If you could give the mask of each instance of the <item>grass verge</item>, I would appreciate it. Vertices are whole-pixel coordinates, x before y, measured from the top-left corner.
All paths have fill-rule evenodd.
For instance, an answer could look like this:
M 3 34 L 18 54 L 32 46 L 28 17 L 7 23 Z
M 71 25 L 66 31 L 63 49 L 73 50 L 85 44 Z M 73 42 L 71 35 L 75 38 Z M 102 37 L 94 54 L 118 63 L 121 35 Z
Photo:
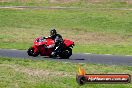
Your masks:
M 28 88 L 26 87 L 35 88 L 68 88 L 84 88 L 88 87 L 92 88 L 96 88 L 101 87 L 106 88 L 131 88 L 132 86 L 132 84 L 112 84 L 109 86 L 110 84 L 90 84 L 82 86 L 79 86 L 76 82 L 75 78 L 78 68 L 79 65 L 86 69 L 87 73 L 91 74 L 100 73 L 126 73 L 132 75 L 132 67 L 130 66 L 119 66 L 113 65 L 113 66 L 97 64 L 93 64 L 87 63 L 88 64 L 78 63 L 73 63 L 67 62 L 69 63 L 63 62 L 52 61 L 46 60 L 35 60 L 31 59 L 9 58 L 0 57 L 0 87 L 4 88 L 7 87 L 12 88 L 16 87 L 17 88 Z
M 59 10 L 55 9 L 39 10 L 23 9 L 25 10 L 11 9 L 0 9 L 0 19 L 1 17 L 0 26 L 0 38 L 1 42 L 0 44 L 0 48 L 7 48 L 12 49 L 10 48 L 21 49 L 26 49 L 30 47 L 32 45 L 33 41 L 36 37 L 43 36 L 48 36 L 49 34 L 49 29 L 56 27 L 58 32 L 58 33 L 62 34 L 63 37 L 66 38 L 70 39 L 74 41 L 76 45 L 77 46 L 73 49 L 74 53 L 88 53 L 105 54 L 109 54 L 128 55 L 132 55 L 131 51 L 132 45 L 132 28 L 131 24 L 132 22 L 131 17 L 132 19 L 131 11 L 127 11 L 103 10 L 96 10 L 98 9 L 92 10 Z
M 116 1 L 110 0 L 60 0 L 62 1 L 58 0 L 38 0 L 40 1 L 36 0 L 3 0 L 5 1 L 1 1 L 0 4 L 2 6 L 59 6 L 70 7 L 74 7 L 89 8 L 130 8 L 132 7 L 131 3 L 132 5 L 132 2 L 129 0 L 120 0 Z

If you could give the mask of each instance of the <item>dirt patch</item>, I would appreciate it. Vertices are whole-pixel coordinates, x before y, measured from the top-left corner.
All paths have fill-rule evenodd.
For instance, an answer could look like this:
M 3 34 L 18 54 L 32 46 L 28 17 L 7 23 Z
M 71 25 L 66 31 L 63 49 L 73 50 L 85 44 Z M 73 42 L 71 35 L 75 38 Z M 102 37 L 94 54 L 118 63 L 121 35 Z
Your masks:
M 127 4 L 132 4 L 132 0 L 125 0 Z
M 33 2 L 33 0 L 0 0 L 0 2 Z M 37 0 L 39 1 L 41 0 Z
M 90 3 L 88 2 L 93 3 L 102 3 L 115 2 L 125 2 L 129 4 L 132 4 L 132 0 L 85 0 L 86 3 Z M 46 2 L 46 0 L 18 0 L 20 1 L 16 0 L 0 0 L 0 2 L 36 2 L 34 3 Z M 80 0 L 48 0 L 49 3 L 64 3 L 77 2 L 82 1 Z
M 0 2 L 12 2 L 16 0 L 14 0 L 0 0 Z
M 9 67 L 15 70 L 15 71 L 25 73 L 31 76 L 41 77 L 39 78 L 44 77 L 46 77 L 51 76 L 49 77 L 53 76 L 64 77 L 68 77 L 66 76 L 70 77 L 68 76 L 72 77 L 76 74 L 74 73 L 70 73 L 69 71 L 69 73 L 61 71 L 54 71 L 48 70 L 36 69 L 30 68 L 20 67 L 16 65 L 11 65 L 1 64 L 0 67 L 4 66 L 5 68 L 5 66 L 8 67 Z
M 110 2 L 112 0 L 86 0 L 87 2 L 96 3 L 101 3 Z
M 65 31 L 63 30 L 59 30 L 59 34 L 60 32 L 64 37 L 65 38 L 71 39 L 72 40 L 78 44 L 103 44 L 101 43 L 105 44 L 118 43 L 128 42 L 128 38 L 126 37 L 120 36 L 122 35 L 114 34 L 106 33 L 92 32 L 79 31 L 75 30 L 70 31 L 66 30 Z
M 81 0 L 49 0 L 50 3 L 66 3 L 73 2 L 77 2 Z
M 71 39 L 72 40 L 77 44 L 113 44 L 130 43 L 130 41 L 128 40 L 132 39 L 132 37 L 128 37 L 125 35 L 111 33 L 95 32 L 87 32 L 82 30 L 82 31 L 75 30 L 69 29 L 68 30 L 64 29 L 57 29 L 57 32 L 63 36 L 63 38 Z M 15 31 L 12 31 L 12 29 L 9 29 L 8 31 L 6 30 L 1 30 L 1 41 L 4 42 L 30 42 L 32 43 L 34 39 L 40 36 L 49 36 L 49 31 L 51 30 L 45 30 L 37 29 L 39 30 L 21 29 L 13 29 Z M 11 35 L 9 36 L 5 36 L 5 34 L 7 35 Z
M 103 3 L 116 2 L 123 2 L 132 3 L 132 0 L 85 0 L 85 2 L 89 3 L 87 2 L 94 3 Z M 50 3 L 65 3 L 74 2 L 78 2 L 82 0 L 49 0 Z
M 128 35 L 128 36 L 124 34 L 123 35 L 121 34 L 112 33 L 98 32 L 91 32 L 87 31 L 89 29 L 86 29 L 86 32 L 84 29 L 56 29 L 58 33 L 62 35 L 64 39 L 65 38 L 70 39 L 74 41 L 76 45 L 77 44 L 120 44 L 118 43 L 123 44 L 129 43 L 130 45 L 130 40 L 132 39 L 131 35 Z M 39 29 L 38 27 L 38 30 L 34 29 L 17 28 L 12 28 L 8 29 L 8 28 L 5 30 L 0 30 L 1 34 L 0 38 L 2 42 L 20 42 L 18 43 L 24 42 L 31 43 L 35 40 L 34 39 L 40 36 L 49 36 L 49 34 L 50 28 L 49 30 L 47 29 Z
M 14 70 L 25 73 L 32 76 L 42 77 L 51 76 L 58 76 L 62 77 L 69 76 L 74 76 L 70 74 L 65 72 L 57 71 L 43 70 L 36 69 L 28 68 L 18 68 Z

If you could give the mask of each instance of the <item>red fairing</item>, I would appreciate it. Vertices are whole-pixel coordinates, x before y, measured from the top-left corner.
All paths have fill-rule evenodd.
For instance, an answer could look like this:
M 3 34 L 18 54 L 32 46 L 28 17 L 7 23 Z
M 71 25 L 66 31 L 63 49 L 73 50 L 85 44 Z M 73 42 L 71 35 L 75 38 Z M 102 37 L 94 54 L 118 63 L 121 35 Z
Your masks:
M 47 46 L 52 45 L 54 44 L 54 40 L 50 39 L 47 39 L 45 43 L 43 43 Z
M 42 41 L 40 41 L 42 37 L 38 37 L 40 38 L 36 38 L 34 42 L 34 45 L 39 46 L 45 44 L 46 45 L 50 45 L 54 44 L 54 40 L 50 39 L 51 38 L 47 39 L 46 39 Z
M 54 47 L 50 47 L 50 46 L 54 46 L 55 43 L 54 40 L 53 40 L 50 38 L 38 37 L 40 38 L 36 38 L 34 41 L 34 45 L 32 47 L 35 53 L 38 52 L 40 52 L 38 53 L 42 56 L 50 56 L 52 52 L 54 49 Z M 74 46 L 74 42 L 70 40 L 66 39 L 64 39 L 64 43 L 65 47 L 64 45 L 65 48 Z
M 70 40 L 66 39 L 64 39 L 64 43 L 66 46 L 67 47 L 74 46 L 74 42 Z

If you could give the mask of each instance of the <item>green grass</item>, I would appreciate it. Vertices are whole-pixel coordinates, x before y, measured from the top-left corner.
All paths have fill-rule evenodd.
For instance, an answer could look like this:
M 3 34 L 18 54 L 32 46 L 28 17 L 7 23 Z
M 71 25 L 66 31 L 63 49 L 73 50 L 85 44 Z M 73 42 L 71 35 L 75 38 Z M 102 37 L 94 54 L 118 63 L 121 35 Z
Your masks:
M 59 6 L 70 7 L 74 7 L 89 8 L 130 8 L 132 7 L 131 3 L 127 3 L 127 1 L 121 1 L 123 0 L 118 1 L 108 0 L 110 1 L 106 0 L 102 0 L 102 1 L 97 3 L 93 1 L 82 0 L 73 2 L 68 2 L 67 4 L 67 1 L 63 2 L 60 2 L 62 1 L 55 3 L 57 2 L 50 2 L 50 0 L 39 0 L 41 1 L 35 0 L 28 0 L 24 1 L 20 0 L 19 1 L 17 0 L 15 1 L 1 2 L 0 3 L 1 6 Z
M 76 45 L 73 49 L 74 53 L 88 53 L 103 54 L 126 55 L 132 55 L 132 25 L 131 27 L 132 19 L 132 12 L 128 10 L 107 10 L 109 9 L 103 10 L 97 8 L 131 8 L 132 5 L 125 2 L 114 2 L 92 3 L 87 3 L 83 0 L 79 2 L 71 3 L 48 3 L 48 0 L 44 0 L 46 1 L 41 3 L 34 1 L 36 0 L 31 0 L 31 2 L 22 3 L 20 2 L 7 2 L 1 3 L 0 1 L 0 6 L 59 6 L 64 6 L 68 7 L 71 6 L 85 8 L 91 8 L 89 9 L 68 10 L 46 9 L 41 10 L 25 9 L 0 9 L 0 48 L 17 49 L 28 49 L 32 44 L 35 37 L 42 36 L 48 36 L 50 28 L 57 28 L 57 31 L 62 34 L 65 38 L 72 39 Z M 114 66 L 86 63 L 88 64 L 76 63 L 70 63 L 45 60 L 35 60 L 31 58 L 29 59 L 12 58 L 8 58 L 0 57 L 0 88 L 59 88 L 116 88 L 131 88 L 132 84 L 91 84 L 80 86 L 76 83 L 75 77 L 78 70 L 79 65 L 86 69 L 87 73 L 91 74 L 96 73 L 126 73 L 132 75 L 132 66 L 120 66 L 112 65 Z
M 36 28 L 40 29 L 41 28 L 46 29 L 52 27 L 62 28 L 69 29 L 74 29 L 78 31 L 81 30 L 87 31 L 91 31 L 96 32 L 94 31 L 102 32 L 122 33 L 124 34 L 129 33 L 131 34 L 132 32 L 132 28 L 131 24 L 132 22 L 131 20 L 132 16 L 131 11 L 122 11 L 104 10 L 94 10 L 96 11 L 90 10 L 86 11 L 74 10 L 20 10 L 8 10 L 2 9 L 0 10 L 0 14 L 1 22 L 0 27 L 13 28 L 20 28 L 31 29 Z
M 75 88 L 87 88 L 85 87 L 94 88 L 100 88 L 98 87 L 105 88 L 127 88 L 131 88 L 132 86 L 132 84 L 91 84 L 80 86 L 76 83 L 76 78 L 75 78 L 78 71 L 78 67 L 81 65 L 86 71 L 89 74 L 98 74 L 102 73 L 106 74 L 113 73 L 122 73 L 120 74 L 126 73 L 132 75 L 132 67 L 130 66 L 119 66 L 113 65 L 113 66 L 97 64 L 91 64 L 89 63 L 85 64 L 77 63 L 73 63 L 67 62 L 69 63 L 61 62 L 46 60 L 37 60 L 29 59 L 11 58 L 7 58 L 1 57 L 0 60 L 0 87 L 3 88 L 15 88 L 13 87 L 22 88 L 28 88 L 26 87 L 35 88 Z
M 119 10 L 96 10 L 98 9 L 92 10 L 85 10 L 87 9 L 81 10 L 56 10 L 58 9 L 39 10 L 23 9 L 25 10 L 7 9 L 0 9 L 0 38 L 1 42 L 0 44 L 0 48 L 5 48 L 12 49 L 10 48 L 21 49 L 26 49 L 32 45 L 35 38 L 39 36 L 48 36 L 49 34 L 49 30 L 52 28 L 57 28 L 57 31 L 65 38 L 66 38 L 70 39 L 74 41 L 76 45 L 77 46 L 73 49 L 74 53 L 88 53 L 105 54 L 126 55 L 132 55 L 131 51 L 132 45 L 132 25 L 131 27 L 132 19 L 132 13 L 131 11 Z
M 74 52 L 76 53 L 81 52 L 81 53 L 85 53 L 88 52 L 86 53 L 100 54 L 105 54 L 120 55 L 132 55 L 132 46 L 130 45 L 104 45 L 106 44 L 102 45 L 98 45 L 97 44 L 93 45 L 79 45 L 74 48 Z

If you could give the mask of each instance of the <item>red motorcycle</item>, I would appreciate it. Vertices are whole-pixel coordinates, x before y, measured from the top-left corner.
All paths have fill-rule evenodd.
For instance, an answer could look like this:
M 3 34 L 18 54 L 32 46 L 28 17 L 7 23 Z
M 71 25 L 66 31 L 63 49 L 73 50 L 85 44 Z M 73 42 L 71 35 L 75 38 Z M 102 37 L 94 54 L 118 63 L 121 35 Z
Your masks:
M 27 52 L 29 56 L 34 56 L 35 57 L 39 55 L 44 56 L 46 56 L 53 57 L 51 54 L 53 52 L 54 48 L 55 47 L 49 47 L 52 46 L 55 44 L 54 40 L 50 39 L 52 38 L 38 37 L 40 38 L 36 38 L 34 42 L 34 45 L 33 46 L 29 48 Z M 66 39 L 64 39 L 63 42 L 63 44 L 60 50 L 58 50 L 58 51 L 54 57 L 55 57 L 59 57 L 64 59 L 68 59 L 72 54 L 72 49 L 74 45 L 74 42 L 70 40 Z

